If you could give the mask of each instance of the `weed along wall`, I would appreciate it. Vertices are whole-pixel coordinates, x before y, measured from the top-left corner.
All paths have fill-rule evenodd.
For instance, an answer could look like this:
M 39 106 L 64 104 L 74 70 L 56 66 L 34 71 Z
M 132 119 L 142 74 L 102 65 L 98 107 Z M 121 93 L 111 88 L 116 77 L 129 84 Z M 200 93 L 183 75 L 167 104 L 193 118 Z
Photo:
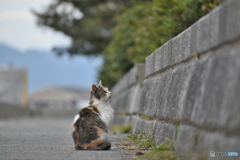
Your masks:
M 227 1 L 199 20 L 186 30 L 166 43 L 146 58 L 145 65 L 136 64 L 112 89 L 114 96 L 111 103 L 115 111 L 115 124 L 132 122 L 132 131 L 141 131 L 154 132 L 156 142 L 163 142 L 168 138 L 176 141 L 175 146 L 176 151 L 180 154 L 190 154 L 199 157 L 204 156 L 211 160 L 210 151 L 221 152 L 238 152 L 240 155 L 240 0 L 227 0 Z M 224 156 L 217 159 L 227 159 Z

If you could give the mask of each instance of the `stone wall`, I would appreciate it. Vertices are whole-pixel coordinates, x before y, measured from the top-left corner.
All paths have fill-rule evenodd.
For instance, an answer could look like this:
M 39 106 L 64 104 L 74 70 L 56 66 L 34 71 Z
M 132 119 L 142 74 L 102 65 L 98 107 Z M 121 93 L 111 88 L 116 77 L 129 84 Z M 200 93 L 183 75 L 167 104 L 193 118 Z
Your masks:
M 236 152 L 240 153 L 240 57 L 240 0 L 228 0 L 207 15 L 203 17 L 190 27 L 180 34 L 169 41 L 147 57 L 145 63 L 145 74 L 143 83 L 139 85 L 138 92 L 140 96 L 134 99 L 130 91 L 131 87 L 127 84 L 132 82 L 126 80 L 134 75 L 131 71 L 125 75 L 115 87 L 122 95 L 118 94 L 114 96 L 112 101 L 126 102 L 126 105 L 119 105 L 119 103 L 112 103 L 113 108 L 127 112 L 134 109 L 130 109 L 129 103 L 135 103 L 135 112 L 141 116 L 135 116 L 131 119 L 133 131 L 142 131 L 155 132 L 155 142 L 164 142 L 167 137 L 177 142 L 175 145 L 177 153 L 185 155 L 191 154 L 196 159 L 203 157 L 210 159 L 226 159 L 235 157 L 215 157 L 213 158 L 209 156 L 210 151 L 221 152 Z M 130 100 L 135 102 L 128 102 Z
M 135 65 L 111 90 L 113 97 L 110 102 L 114 110 L 115 116 L 113 124 L 123 124 L 127 125 L 129 123 L 133 116 L 137 114 L 139 110 L 139 104 L 140 100 L 139 99 L 141 95 L 142 83 L 145 73 L 145 66 L 146 65 L 138 63 L 140 64 L 135 64 Z

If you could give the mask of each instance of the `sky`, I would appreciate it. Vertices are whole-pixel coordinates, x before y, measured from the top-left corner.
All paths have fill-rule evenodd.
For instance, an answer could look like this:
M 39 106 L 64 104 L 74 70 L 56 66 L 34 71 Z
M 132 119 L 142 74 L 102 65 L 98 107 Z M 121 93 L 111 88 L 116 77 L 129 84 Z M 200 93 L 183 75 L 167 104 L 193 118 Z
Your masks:
M 4 43 L 14 47 L 22 51 L 29 49 L 36 49 L 47 50 L 51 49 L 54 45 L 61 46 L 68 46 L 72 40 L 70 38 L 59 32 L 54 31 L 49 28 L 37 26 L 36 21 L 36 17 L 32 14 L 30 10 L 33 9 L 39 11 L 43 11 L 53 0 L 0 0 L 0 43 Z

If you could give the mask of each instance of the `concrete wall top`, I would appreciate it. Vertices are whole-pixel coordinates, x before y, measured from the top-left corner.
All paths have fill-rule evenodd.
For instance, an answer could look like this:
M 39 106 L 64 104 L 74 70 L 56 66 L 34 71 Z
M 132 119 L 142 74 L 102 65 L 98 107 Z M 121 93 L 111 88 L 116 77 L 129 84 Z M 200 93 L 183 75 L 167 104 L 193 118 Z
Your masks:
M 144 74 L 145 70 L 145 64 L 141 63 L 136 63 L 138 64 L 135 64 L 133 68 L 127 73 L 124 76 L 112 89 L 111 91 L 114 93 L 118 93 L 123 90 L 130 87 L 135 84 L 137 83 L 141 83 L 143 81 L 145 73 Z
M 203 17 L 195 23 L 190 27 L 175 37 L 170 40 L 147 57 L 145 63 L 146 61 L 145 75 L 146 77 L 156 72 L 166 69 L 179 63 L 194 57 L 197 54 L 201 54 L 222 44 L 237 39 L 240 35 L 240 0 L 227 0 L 221 5 L 217 7 L 207 15 Z

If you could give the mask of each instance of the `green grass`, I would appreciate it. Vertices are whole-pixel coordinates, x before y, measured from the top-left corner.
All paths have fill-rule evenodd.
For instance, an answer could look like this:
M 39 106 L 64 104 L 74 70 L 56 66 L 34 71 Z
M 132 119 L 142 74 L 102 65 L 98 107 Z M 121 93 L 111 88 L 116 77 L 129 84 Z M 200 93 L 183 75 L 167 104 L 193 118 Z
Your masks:
M 137 115 L 142 119 L 151 120 L 158 121 L 158 118 L 151 117 L 147 116 L 147 115 L 146 111 L 145 113 L 141 113 Z
M 194 143 L 191 150 L 185 155 L 177 155 L 174 147 L 177 140 L 178 130 L 178 128 L 180 124 L 180 120 L 176 120 L 175 131 L 175 136 L 174 134 L 173 140 L 167 139 L 162 143 L 156 143 L 154 139 L 155 138 L 155 134 L 153 128 L 151 129 L 149 125 L 146 131 L 140 131 L 130 134 L 126 140 L 125 138 L 125 145 L 129 147 L 124 149 L 128 150 L 128 154 L 138 159 L 145 160 L 188 160 L 192 159 L 192 158 L 196 159 L 196 157 L 194 158 L 194 154 L 196 150 L 198 143 L 202 141 L 201 140 L 198 134 L 195 135 L 191 138 Z M 204 152 L 203 151 L 197 159 L 200 160 L 205 160 L 207 156 L 208 155 Z M 140 115 L 146 118 L 143 119 L 148 119 L 148 118 L 145 113 Z
M 153 129 L 151 133 L 144 132 L 146 131 L 139 132 L 135 132 L 135 133 L 130 135 L 125 141 L 128 143 L 132 143 L 132 146 L 129 147 L 129 150 L 134 149 L 138 152 L 140 151 L 138 150 L 147 151 L 144 155 L 137 157 L 144 160 L 176 160 L 177 158 L 174 152 L 174 143 L 172 140 L 168 139 L 163 143 L 157 144 L 154 142 L 154 138 L 155 134 L 154 135 Z
M 154 143 L 154 134 L 152 131 L 152 135 L 149 137 L 146 133 L 145 131 L 141 132 L 135 132 L 135 133 L 130 135 L 126 140 L 127 141 L 132 143 L 138 147 L 140 149 L 151 149 L 153 147 Z
M 168 139 L 163 143 L 159 144 L 152 147 L 152 151 L 151 152 L 147 152 L 146 154 L 141 157 L 141 159 L 145 159 L 150 160 L 154 159 L 155 160 L 176 160 L 177 158 L 177 157 L 174 152 L 174 142 Z
M 180 121 L 181 120 L 177 120 L 175 130 L 175 142 L 177 140 L 178 128 Z
M 149 115 L 148 117 L 146 113 L 142 113 L 140 116 L 140 118 L 148 120 L 150 120 L 150 119 Z
M 122 116 L 126 116 L 127 115 L 126 111 L 120 111 L 116 114 Z
M 195 58 L 200 59 L 200 53 L 196 52 L 195 54 Z
M 114 125 L 110 126 L 110 130 L 117 133 L 130 133 L 131 131 L 131 124 L 130 123 L 127 125 Z

